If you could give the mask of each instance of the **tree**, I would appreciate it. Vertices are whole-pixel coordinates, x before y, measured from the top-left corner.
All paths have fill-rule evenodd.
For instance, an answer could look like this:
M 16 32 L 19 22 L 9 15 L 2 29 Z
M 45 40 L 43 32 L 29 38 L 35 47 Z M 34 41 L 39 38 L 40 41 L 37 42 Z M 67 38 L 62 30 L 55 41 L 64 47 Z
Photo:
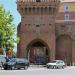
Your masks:
M 14 36 L 15 36 L 16 28 L 14 24 L 13 23 L 13 16 L 9 13 L 11 12 L 6 12 L 3 6 L 1 4 L 0 7 L 0 48 L 4 49 L 6 51 L 10 50 L 8 49 L 13 49 L 14 47 L 14 42 L 16 42 Z

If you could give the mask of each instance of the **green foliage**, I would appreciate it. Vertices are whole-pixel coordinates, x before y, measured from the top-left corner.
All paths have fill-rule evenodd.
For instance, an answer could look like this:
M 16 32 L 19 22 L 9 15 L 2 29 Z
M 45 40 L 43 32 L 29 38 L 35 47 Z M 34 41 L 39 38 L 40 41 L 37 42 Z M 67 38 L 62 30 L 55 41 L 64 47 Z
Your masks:
M 20 39 L 20 37 L 17 37 L 17 41 L 15 42 L 19 43 Z
M 4 48 L 5 50 L 9 50 L 11 47 L 13 50 L 15 39 L 14 38 L 16 30 L 15 25 L 11 22 L 13 22 L 13 16 L 9 13 L 11 12 L 6 12 L 4 8 L 2 7 L 4 6 L 0 6 L 0 48 Z

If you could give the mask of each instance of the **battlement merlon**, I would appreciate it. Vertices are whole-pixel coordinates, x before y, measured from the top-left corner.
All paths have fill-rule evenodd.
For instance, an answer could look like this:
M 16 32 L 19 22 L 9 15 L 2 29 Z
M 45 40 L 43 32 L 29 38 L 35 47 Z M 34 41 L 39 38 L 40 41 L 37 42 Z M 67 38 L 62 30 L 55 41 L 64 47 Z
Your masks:
M 17 0 L 17 4 L 20 5 L 47 5 L 54 6 L 58 6 L 60 2 L 60 0 Z
M 42 13 L 43 10 L 43 13 L 51 15 L 50 14 L 52 15 L 53 14 L 54 15 L 54 14 L 56 15 L 59 9 L 60 0 L 17 0 L 17 9 L 21 15 L 25 15 L 26 14 L 27 15 L 27 14 L 29 15 L 29 14 L 39 14 L 39 13 Z M 36 12 L 37 11 L 37 13 L 34 13 L 34 10 Z M 30 12 L 31 11 L 31 13 Z M 44 12 L 44 11 L 46 11 Z M 51 13 L 53 13 L 51 14 Z M 39 13 L 38 12 L 39 12 Z M 45 12 L 46 12 L 46 13 Z M 28 14 L 29 13 L 29 14 Z

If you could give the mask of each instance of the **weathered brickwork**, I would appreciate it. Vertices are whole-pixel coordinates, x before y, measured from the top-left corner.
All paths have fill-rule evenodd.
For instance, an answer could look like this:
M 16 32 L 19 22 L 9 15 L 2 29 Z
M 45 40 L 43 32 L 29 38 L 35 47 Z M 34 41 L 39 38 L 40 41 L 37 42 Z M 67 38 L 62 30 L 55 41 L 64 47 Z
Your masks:
M 36 42 L 38 42 L 42 43 L 42 45 L 41 45 L 38 43 L 38 46 L 42 47 L 41 46 L 45 47 L 48 52 L 46 52 L 46 56 L 48 55 L 49 62 L 50 61 L 56 59 L 61 59 L 67 62 L 68 65 L 72 65 L 73 64 L 74 66 L 75 60 L 75 22 L 71 21 L 61 21 L 63 22 L 56 20 L 56 13 L 57 15 L 59 1 L 57 0 L 54 1 L 54 3 L 53 0 L 52 1 L 52 2 L 48 3 L 50 2 L 43 3 L 41 2 L 29 3 L 21 2 L 19 1 L 17 2 L 18 10 L 20 13 L 22 17 L 21 22 L 18 26 L 18 36 L 20 37 L 20 41 L 18 45 L 18 48 L 17 53 L 18 57 L 28 57 L 28 51 L 31 50 L 31 47 L 35 46 Z M 52 13 L 49 12 L 51 11 Z M 48 9 L 45 9 L 46 8 Z

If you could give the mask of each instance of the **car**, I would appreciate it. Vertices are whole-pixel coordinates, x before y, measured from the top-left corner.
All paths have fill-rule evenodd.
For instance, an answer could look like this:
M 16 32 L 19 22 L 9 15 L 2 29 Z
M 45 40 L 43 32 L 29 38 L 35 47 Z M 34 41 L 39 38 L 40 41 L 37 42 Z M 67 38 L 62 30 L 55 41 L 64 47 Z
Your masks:
M 13 58 L 7 62 L 3 65 L 5 71 L 6 70 L 11 69 L 12 70 L 17 69 L 15 68 L 20 69 L 22 68 L 27 69 L 29 67 L 29 63 L 27 59 L 23 58 Z
M 51 68 L 51 69 L 56 68 L 54 69 L 58 68 L 60 69 L 61 68 L 65 68 L 66 65 L 64 61 L 62 60 L 54 60 L 50 62 L 46 64 L 46 65 L 48 69 Z
M 0 55 L 0 68 L 2 69 L 4 64 L 6 63 L 5 55 Z

